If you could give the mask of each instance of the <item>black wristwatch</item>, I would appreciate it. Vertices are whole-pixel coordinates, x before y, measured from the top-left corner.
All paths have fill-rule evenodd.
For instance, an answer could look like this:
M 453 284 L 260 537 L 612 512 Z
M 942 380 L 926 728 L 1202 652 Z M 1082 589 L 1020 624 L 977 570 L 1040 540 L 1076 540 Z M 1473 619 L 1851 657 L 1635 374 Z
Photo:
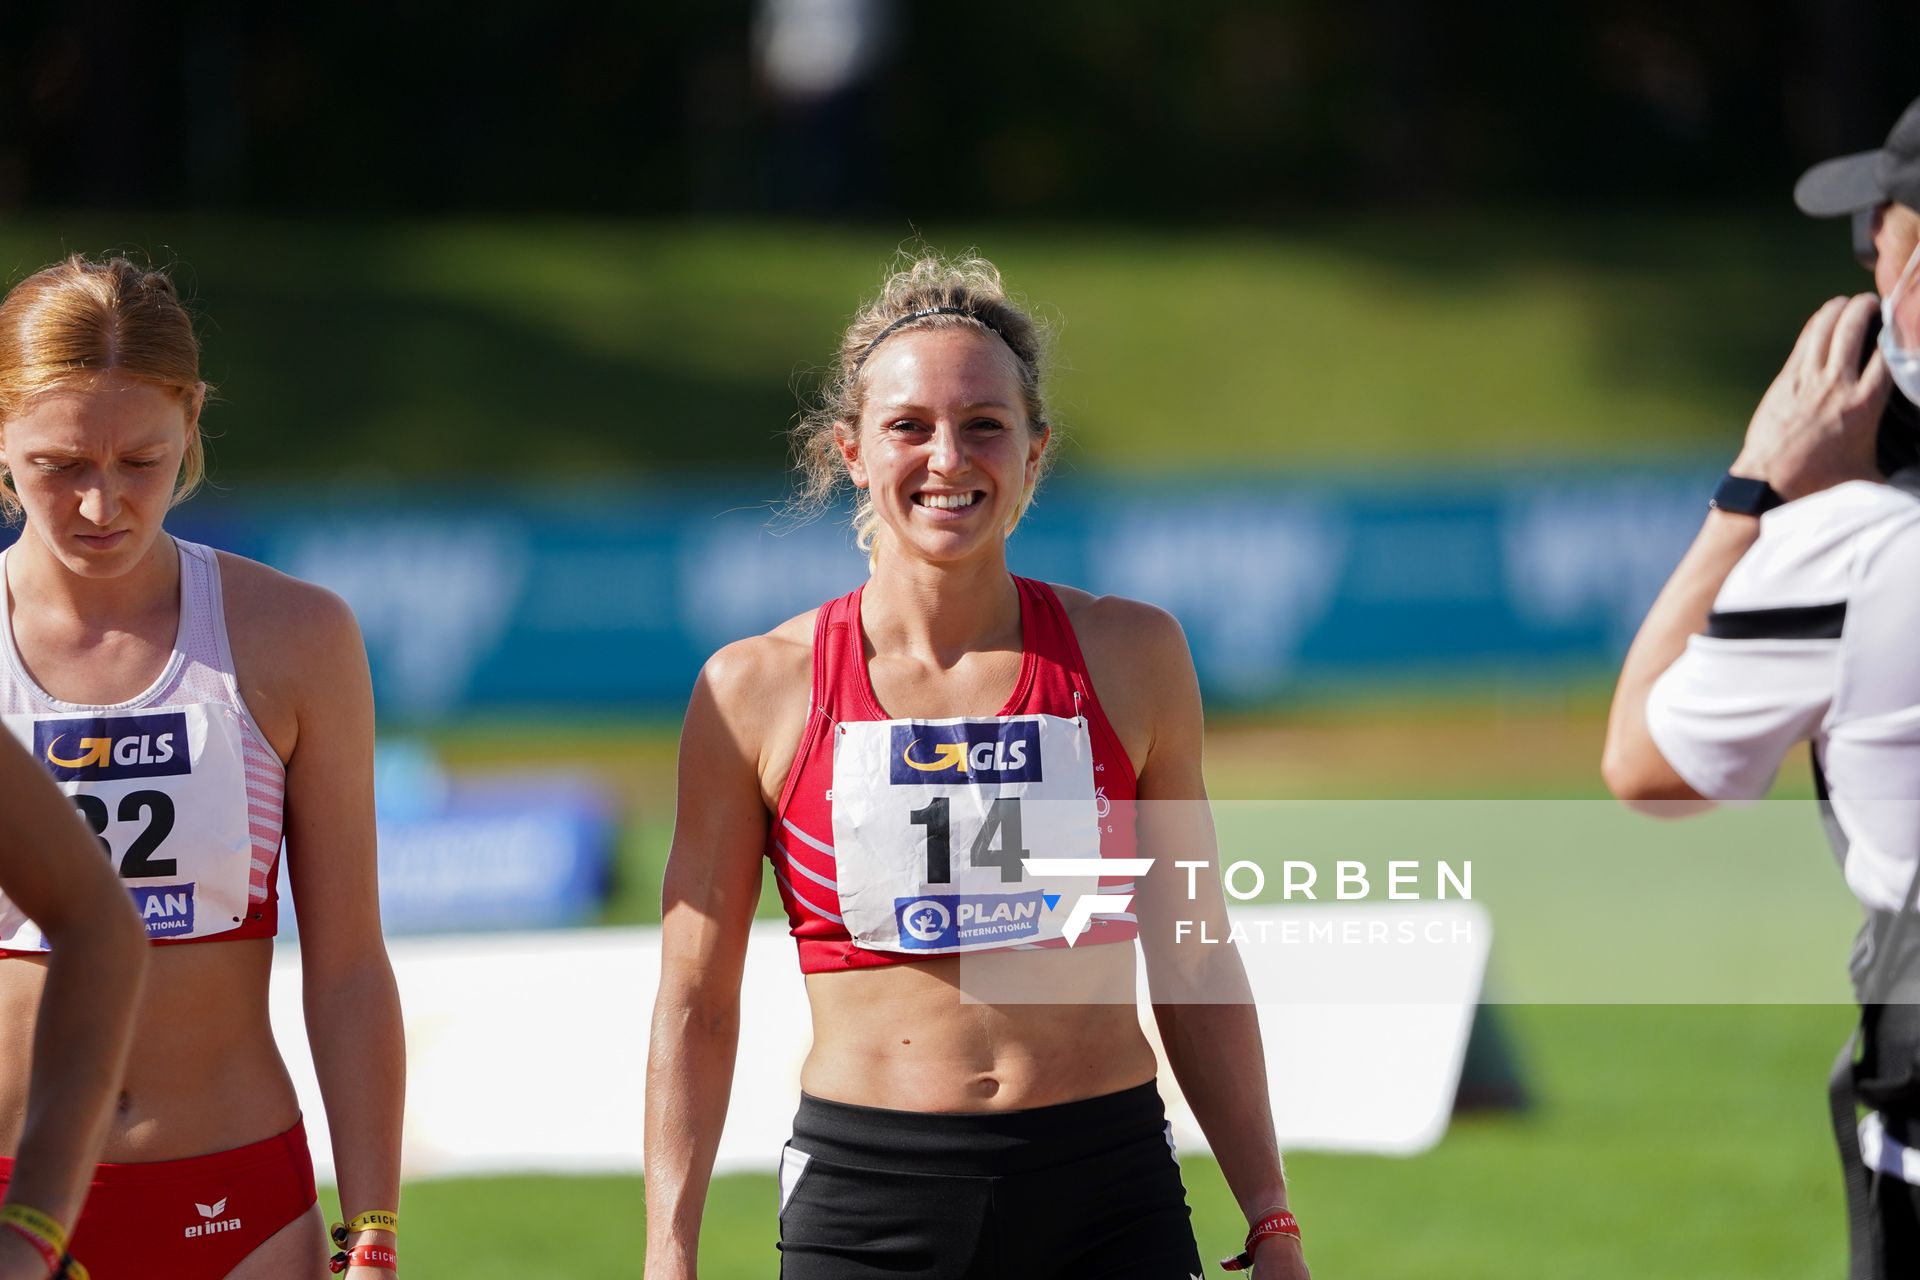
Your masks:
M 1710 508 L 1736 514 L 1756 517 L 1785 503 L 1785 499 L 1763 480 L 1737 476 L 1729 472 L 1720 482 L 1709 504 Z

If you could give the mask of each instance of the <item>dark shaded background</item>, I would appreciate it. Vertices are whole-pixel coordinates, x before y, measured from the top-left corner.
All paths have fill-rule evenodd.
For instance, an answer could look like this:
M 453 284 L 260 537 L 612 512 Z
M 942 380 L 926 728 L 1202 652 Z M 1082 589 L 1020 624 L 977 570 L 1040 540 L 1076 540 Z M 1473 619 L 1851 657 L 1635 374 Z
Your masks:
M 756 77 L 748 5 L 740 3 L 351 5 L 304 17 L 195 0 L 27 0 L 0 7 L 0 208 L 141 208 L 388 215 L 477 211 L 645 214 L 983 215 L 1259 223 L 1297 212 L 1505 203 L 1598 206 L 1777 201 L 1804 162 L 1875 143 L 1920 82 L 1901 52 L 1920 48 L 1920 8 L 1908 0 L 1586 1 L 1533 6 L 1381 0 L 1126 2 L 1122 0 L 927 0 L 894 7 L 895 39 L 874 77 L 841 99 L 797 112 Z
M 1382 0 L 1050 0 L 815 0 L 877 18 L 879 52 L 856 82 L 813 98 L 780 85 L 759 50 L 776 0 L 566 5 L 407 3 L 297 15 L 201 0 L 0 1 L 0 277 L 10 281 L 68 252 L 126 251 L 171 267 L 203 321 L 221 477 L 298 483 L 640 476 L 689 467 L 748 467 L 777 479 L 782 433 L 852 305 L 902 243 L 983 247 L 1023 290 L 1075 325 L 1060 380 L 1070 449 L 1101 465 L 1156 466 L 1165 422 L 1208 422 L 1177 450 L 1193 466 L 1710 453 L 1745 416 L 1807 311 L 1832 292 L 1864 286 L 1842 225 L 1799 218 L 1788 193 L 1806 163 L 1877 142 L 1920 85 L 1920 7 L 1909 0 L 1583 1 L 1534 6 Z M 1479 336 L 1475 349 L 1419 365 L 1408 353 L 1447 348 L 1410 316 Z M 1329 351 L 1280 323 L 1298 313 L 1351 338 Z M 1546 362 L 1521 330 L 1538 326 L 1577 358 Z

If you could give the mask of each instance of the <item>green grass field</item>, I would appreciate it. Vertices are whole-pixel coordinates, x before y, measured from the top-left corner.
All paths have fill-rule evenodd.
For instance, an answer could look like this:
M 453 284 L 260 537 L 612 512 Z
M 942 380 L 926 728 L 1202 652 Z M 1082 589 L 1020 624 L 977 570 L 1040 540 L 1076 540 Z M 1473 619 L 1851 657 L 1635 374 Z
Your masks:
M 1012 286 L 1057 322 L 1053 415 L 1066 428 L 1068 465 L 1107 468 L 1460 465 L 1728 450 L 1807 315 L 1829 294 L 1867 287 L 1838 228 L 1779 216 L 1550 217 L 1485 211 L 1440 220 L 1375 218 L 1270 229 L 1169 232 L 1074 226 L 925 226 L 925 242 L 953 252 L 974 245 L 1001 264 Z M 776 493 L 796 384 L 829 357 L 842 325 L 913 230 L 907 227 L 460 220 L 351 224 L 124 214 L 12 219 L 0 232 L 0 273 L 10 280 L 71 250 L 132 249 L 171 264 L 205 317 L 206 369 L 223 394 L 208 414 L 216 476 L 250 488 L 274 481 L 396 492 L 411 481 L 621 479 L 686 465 L 755 468 Z
M 1499 1009 L 1533 1104 L 1523 1112 L 1464 1114 L 1434 1151 L 1409 1160 L 1297 1152 L 1288 1168 L 1317 1277 L 1518 1279 L 1826 1277 L 1840 1273 L 1845 1218 L 1825 1114 L 1824 1076 L 1851 1020 L 1844 1005 L 1520 1004 Z M 1592 771 L 1604 701 L 1590 692 L 1515 700 L 1451 695 L 1410 703 L 1314 708 L 1216 726 L 1209 738 L 1209 770 L 1222 798 L 1329 796 L 1592 798 L 1601 794 Z M 638 1276 L 644 1254 L 644 1189 L 638 1177 L 456 1179 L 410 1186 L 406 1194 L 408 1274 L 469 1280 Z M 597 768 L 634 803 L 613 920 L 644 920 L 656 911 L 659 863 L 670 827 L 672 739 L 667 725 L 596 735 L 593 761 L 566 758 L 566 731 L 477 725 L 441 735 L 436 744 L 457 768 L 479 769 L 535 754 L 550 764 Z M 703 1237 L 702 1274 L 712 1280 L 756 1280 L 776 1274 L 773 1178 L 734 1175 L 716 1180 Z M 1198 1157 L 1183 1163 L 1203 1253 L 1224 1256 L 1242 1229 L 1216 1165 Z M 1825 885 L 1812 913 L 1829 925 L 1847 918 L 1847 896 L 1816 845 L 1803 850 L 1814 885 Z M 1789 951 L 1812 969 L 1838 977 L 1844 961 L 1844 933 L 1798 940 Z M 1713 916 L 1708 937 L 1743 944 L 1754 923 L 1736 909 Z M 532 1215 L 540 1231 L 499 1230 L 499 1224 Z M 1506 954 L 1495 946 L 1496 987 Z
M 1538 1101 L 1524 1114 L 1462 1118 L 1434 1152 L 1409 1160 L 1299 1153 L 1287 1167 L 1315 1276 L 1450 1280 L 1469 1275 L 1493 1280 L 1750 1279 L 1758 1276 L 1825 1280 L 1842 1272 L 1844 1215 L 1820 1085 L 1849 1023 L 1844 1009 L 1815 1007 L 1671 1008 L 1521 1006 L 1506 1011 Z M 639 1276 L 644 1253 L 641 1179 L 596 1177 L 451 1180 L 410 1185 L 405 1192 L 407 1274 L 427 1280 L 550 1280 Z M 710 1280 L 765 1280 L 776 1273 L 773 1177 L 733 1176 L 716 1180 L 703 1233 L 702 1275 Z M 1243 1228 L 1213 1161 L 1190 1158 L 1182 1163 L 1204 1255 L 1231 1253 Z

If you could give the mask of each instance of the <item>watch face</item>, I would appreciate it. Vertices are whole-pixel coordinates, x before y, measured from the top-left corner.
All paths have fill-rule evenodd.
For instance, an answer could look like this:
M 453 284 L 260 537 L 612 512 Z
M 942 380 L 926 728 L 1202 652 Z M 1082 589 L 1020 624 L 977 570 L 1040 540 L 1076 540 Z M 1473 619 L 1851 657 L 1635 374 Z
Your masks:
M 1728 475 L 1721 481 L 1710 503 L 1712 507 L 1736 514 L 1757 515 L 1780 505 L 1782 501 L 1765 481 Z

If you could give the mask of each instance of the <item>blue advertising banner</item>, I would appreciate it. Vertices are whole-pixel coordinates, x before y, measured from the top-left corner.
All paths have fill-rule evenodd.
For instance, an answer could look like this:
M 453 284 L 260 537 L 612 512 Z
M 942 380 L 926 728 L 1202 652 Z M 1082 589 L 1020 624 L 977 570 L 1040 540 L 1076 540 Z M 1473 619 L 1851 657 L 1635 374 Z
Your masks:
M 404 740 L 382 742 L 376 753 L 375 772 L 381 917 L 387 933 L 546 929 L 588 924 L 597 919 L 612 885 L 619 813 L 615 799 L 592 780 L 563 772 L 519 771 L 449 777 L 426 747 Z M 298 932 L 290 877 L 281 875 L 280 886 L 282 931 Z
M 589 788 L 554 780 L 459 785 L 439 813 L 380 817 L 379 866 L 383 924 L 396 933 L 460 930 L 556 928 L 590 923 L 597 917 L 611 883 L 616 822 L 614 806 Z
M 1147 600 L 1172 611 L 1184 625 L 1209 697 L 1251 703 L 1334 678 L 1596 669 L 1615 658 L 1699 524 L 1717 469 L 1671 466 L 1419 477 L 1179 477 L 1156 481 L 1065 478 L 1052 481 L 1010 545 L 1015 572 Z M 383 714 L 411 720 L 496 708 L 677 711 L 710 652 L 854 587 L 867 569 L 840 517 L 796 525 L 777 515 L 778 479 L 757 491 L 749 484 L 577 489 L 546 495 L 467 494 L 334 500 L 310 494 L 277 494 L 267 501 L 201 496 L 171 518 L 177 532 L 263 561 L 339 592 L 355 609 L 368 642 Z

